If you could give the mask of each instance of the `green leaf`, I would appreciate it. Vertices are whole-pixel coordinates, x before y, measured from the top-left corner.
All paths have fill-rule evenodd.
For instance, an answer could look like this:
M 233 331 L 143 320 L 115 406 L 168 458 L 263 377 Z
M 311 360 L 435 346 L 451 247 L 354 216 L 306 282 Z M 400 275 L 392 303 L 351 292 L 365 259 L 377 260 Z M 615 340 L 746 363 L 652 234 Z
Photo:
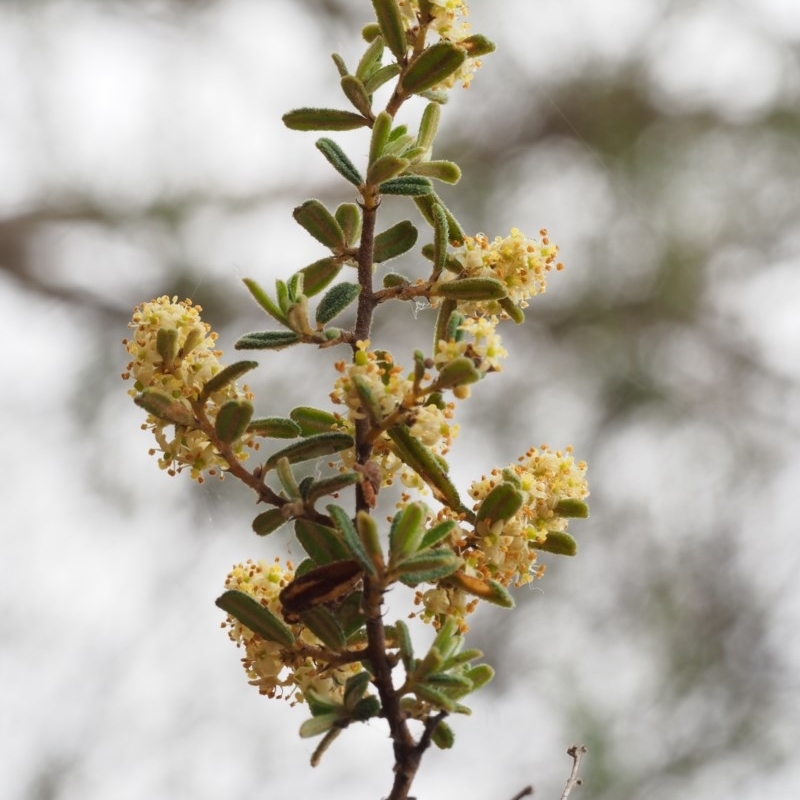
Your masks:
M 334 286 L 327 292 L 318 305 L 315 317 L 317 325 L 321 327 L 336 317 L 358 298 L 361 288 L 359 284 L 343 282 Z
M 473 685 L 473 691 L 478 689 L 490 682 L 493 678 L 495 674 L 494 668 L 487 664 L 480 664 L 471 668 L 467 671 L 466 675 Z
M 339 432 L 328 432 L 310 436 L 288 446 L 270 456 L 264 464 L 269 468 L 274 468 L 280 458 L 286 457 L 290 463 L 295 463 L 330 455 L 350 448 L 354 446 L 354 441 L 351 435 Z
M 255 332 L 242 336 L 234 345 L 235 349 L 243 350 L 254 349 L 268 349 L 279 350 L 297 343 L 300 341 L 300 337 L 293 331 L 263 331 L 261 332 Z
M 436 284 L 433 288 L 433 294 L 450 299 L 465 301 L 496 300 L 507 296 L 508 292 L 506 285 L 496 278 L 484 277 L 476 277 L 451 280 Z
M 334 168 L 347 180 L 356 186 L 360 186 L 364 181 L 357 169 L 337 143 L 328 138 L 322 138 L 316 141 L 316 146 Z
M 349 74 L 347 67 L 342 57 L 338 53 L 333 53 L 331 57 L 339 73 L 340 77 L 344 77 L 345 75 Z
M 455 736 L 452 728 L 442 721 L 440 721 L 435 728 L 432 735 L 432 742 L 440 749 L 445 750 L 450 749 L 454 746 L 455 740 Z
M 500 305 L 507 314 L 508 314 L 509 318 L 517 324 L 523 323 L 525 318 L 524 313 L 508 296 L 499 300 Z
M 237 590 L 226 590 L 215 602 L 217 606 L 228 613 L 243 625 L 266 640 L 273 641 L 287 647 L 294 645 L 295 641 L 290 629 L 270 611 L 249 595 Z
M 399 425 L 388 429 L 387 433 L 394 443 L 396 455 L 421 476 L 432 489 L 435 497 L 441 502 L 456 511 L 463 510 L 463 505 L 456 489 L 440 464 L 431 451 L 411 434 L 405 426 Z
M 290 418 L 300 426 L 301 435 L 306 436 L 318 433 L 328 432 L 337 422 L 337 417 L 332 413 L 312 407 L 302 406 L 293 409 L 290 413 Z
M 412 671 L 414 659 L 414 654 L 413 645 L 409 630 L 406 624 L 399 619 L 394 625 L 397 639 L 397 644 L 403 664 L 407 673 Z
M 405 175 L 397 178 L 393 178 L 379 185 L 379 191 L 381 194 L 410 196 L 415 197 L 430 194 L 432 190 L 432 186 L 430 180 L 421 176 L 409 175 Z
M 345 686 L 343 701 L 345 708 L 351 709 L 363 698 L 369 687 L 370 683 L 370 676 L 368 672 L 363 671 L 347 679 Z
M 466 53 L 459 47 L 449 42 L 443 40 L 435 43 L 421 52 L 411 63 L 401 79 L 401 87 L 406 94 L 417 94 L 439 84 L 459 69 L 466 59 Z
M 287 458 L 280 458 L 276 465 L 276 473 L 281 485 L 289 497 L 296 500 L 301 498 L 301 490 L 291 465 Z
M 503 482 L 498 484 L 490 491 L 481 504 L 477 513 L 476 522 L 488 521 L 490 525 L 498 521 L 506 521 L 515 515 L 523 505 L 524 497 L 521 491 L 511 483 Z
M 441 108 L 439 104 L 431 102 L 427 105 L 422 115 L 417 136 L 417 145 L 424 150 L 429 150 L 432 146 L 438 129 L 441 113 Z
M 134 397 L 135 404 L 142 408 L 150 414 L 157 418 L 176 425 L 192 427 L 197 424 L 193 413 L 185 401 L 181 399 L 176 399 L 164 392 L 154 389 L 146 389 Z
M 417 502 L 404 506 L 394 517 L 391 524 L 389 534 L 390 554 L 392 563 L 401 561 L 417 552 L 424 534 L 424 527 L 427 511 L 425 504 Z
M 367 183 L 373 186 L 384 182 L 394 178 L 404 172 L 411 162 L 407 159 L 393 154 L 386 154 L 381 156 L 374 162 L 370 164 L 367 173 Z
M 383 263 L 404 253 L 409 251 L 417 241 L 418 230 L 408 219 L 397 223 L 388 229 L 380 233 L 375 237 L 373 258 L 376 263 Z
M 266 417 L 252 420 L 248 426 L 248 432 L 267 438 L 278 438 L 287 439 L 299 437 L 301 433 L 300 426 L 291 419 L 279 417 Z
M 253 405 L 249 401 L 232 399 L 226 402 L 220 407 L 215 420 L 215 433 L 220 440 L 229 444 L 237 440 L 245 433 L 253 414 Z
M 397 63 L 390 63 L 380 68 L 364 81 L 365 89 L 371 94 L 378 90 L 383 85 L 397 76 L 401 70 Z
M 340 225 L 345 235 L 345 239 L 349 246 L 355 246 L 359 239 L 362 227 L 362 217 L 360 208 L 355 203 L 342 203 L 337 208 L 335 215 L 336 220 Z
M 369 383 L 360 375 L 354 375 L 351 380 L 361 403 L 362 410 L 366 415 L 373 428 L 380 428 L 383 422 L 384 416 L 379 402 L 376 398 Z
M 313 237 L 323 245 L 335 251 L 342 251 L 346 246 L 344 233 L 335 218 L 319 200 L 311 199 L 296 207 L 293 212 L 294 219 Z
M 442 206 L 438 203 L 433 203 L 431 210 L 433 219 L 434 239 L 431 256 L 433 263 L 433 272 L 434 278 L 438 278 L 445 266 L 448 255 L 447 251 L 448 241 L 448 226 L 446 214 Z
M 295 522 L 295 533 L 299 542 L 306 552 L 317 565 L 322 565 L 333 562 L 347 560 L 350 556 L 349 552 L 337 533 L 334 529 L 306 519 L 298 518 Z
M 300 617 L 304 625 L 327 647 L 335 652 L 342 652 L 346 647 L 346 640 L 344 631 L 334 615 L 324 606 L 319 606 L 300 613 Z
M 372 117 L 371 102 L 370 97 L 364 86 L 363 82 L 356 75 L 345 75 L 341 77 L 340 84 L 345 95 L 352 104 L 362 115 L 368 119 Z
M 458 704 L 444 693 L 442 690 L 436 689 L 425 683 L 416 683 L 413 688 L 413 692 L 418 698 L 427 702 L 449 713 L 453 713 L 456 711 Z
M 357 530 L 351 519 L 341 507 L 331 504 L 327 508 L 328 513 L 335 525 L 337 530 L 341 533 L 343 540 L 350 552 L 350 557 L 354 558 L 370 576 L 376 576 L 377 572 L 375 564 L 365 549 Z
M 303 494 L 304 501 L 312 504 L 322 496 L 335 494 L 361 482 L 361 474 L 353 472 L 348 472 L 335 475 L 328 478 L 313 481 Z
M 574 556 L 577 554 L 577 544 L 574 538 L 565 532 L 555 531 L 549 531 L 544 542 L 536 540 L 528 542 L 530 548 L 559 555 Z
M 370 122 L 363 115 L 344 110 L 320 108 L 301 108 L 286 113 L 282 118 L 285 125 L 292 130 L 303 131 L 317 131 L 321 130 L 340 131 L 347 131 L 367 126 Z
M 370 41 L 369 45 L 359 61 L 354 74 L 362 81 L 366 80 L 379 66 L 385 47 L 382 37 L 376 36 Z
M 418 547 L 418 551 L 421 552 L 435 546 L 440 542 L 449 537 L 457 526 L 456 522 L 452 520 L 446 520 L 439 523 L 426 531 Z
M 317 294 L 328 286 L 336 277 L 339 273 L 342 267 L 341 263 L 334 257 L 329 256 L 314 262 L 300 270 L 304 280 L 304 293 L 307 297 L 311 297 Z
M 441 390 L 454 387 L 472 384 L 478 381 L 482 378 L 482 374 L 475 366 L 472 360 L 465 356 L 460 356 L 446 363 L 440 371 L 436 381 L 436 386 Z
M 382 283 L 384 288 L 396 288 L 410 285 L 410 280 L 406 277 L 397 273 L 390 272 L 384 275 Z
M 397 0 L 372 0 L 376 16 L 384 41 L 392 53 L 399 62 L 404 61 L 408 47 L 402 15 Z
M 421 583 L 433 583 L 451 575 L 462 566 L 462 559 L 450 550 L 432 550 L 414 555 L 395 565 L 393 571 L 401 582 L 408 586 L 413 587 Z
M 507 589 L 501 584 L 491 579 L 480 578 L 456 572 L 448 579 L 453 583 L 468 593 L 499 606 L 506 608 L 514 608 L 514 601 Z
M 480 34 L 474 34 L 460 41 L 458 45 L 466 50 L 469 58 L 474 58 L 489 54 L 495 51 L 496 45 L 486 37 Z
M 336 728 L 341 722 L 341 717 L 340 713 L 329 713 L 313 717 L 303 722 L 300 728 L 299 734 L 301 738 L 310 738 L 326 732 L 330 732 L 341 733 Z
M 161 357 L 164 367 L 171 370 L 178 354 L 178 331 L 174 329 L 159 328 L 157 332 L 157 339 L 156 343 L 157 351 Z
M 434 351 L 435 353 L 439 341 L 457 341 L 456 336 L 456 332 L 464 317 L 456 311 L 457 307 L 456 301 L 445 299 L 441 305 L 437 317 L 434 335 Z M 457 324 L 453 323 L 454 319 Z
M 361 510 L 356 514 L 356 528 L 363 546 L 367 554 L 373 563 L 379 570 L 383 570 L 385 566 L 383 553 L 380 540 L 377 524 L 367 511 Z
M 457 184 L 461 177 L 461 171 L 457 164 L 453 162 L 445 160 L 435 160 L 433 161 L 419 161 L 413 164 L 409 169 L 411 173 L 438 180 L 448 184 Z
M 380 158 L 389 139 L 391 132 L 393 121 L 392 115 L 385 111 L 381 111 L 376 117 L 373 124 L 369 154 L 369 165 L 373 164 Z
M 264 512 L 258 515 L 252 522 L 252 527 L 255 533 L 261 536 L 268 535 L 284 525 L 287 521 L 280 509 L 275 508 Z
M 215 392 L 220 390 L 239 379 L 240 377 L 258 366 L 258 362 L 249 360 L 234 363 L 225 368 L 207 382 L 203 388 L 200 398 L 203 401 Z
M 559 501 L 556 505 L 554 509 L 555 514 L 563 517 L 572 518 L 588 518 L 589 514 L 589 506 L 582 500 L 570 498 L 566 498 Z
M 466 234 L 454 216 L 438 196 L 435 192 L 431 191 L 428 195 L 417 196 L 414 201 L 423 217 L 433 226 L 435 225 L 433 213 L 433 205 L 436 204 L 440 205 L 444 211 L 447 219 L 448 229 L 448 236 L 450 244 L 459 244 L 465 240 Z

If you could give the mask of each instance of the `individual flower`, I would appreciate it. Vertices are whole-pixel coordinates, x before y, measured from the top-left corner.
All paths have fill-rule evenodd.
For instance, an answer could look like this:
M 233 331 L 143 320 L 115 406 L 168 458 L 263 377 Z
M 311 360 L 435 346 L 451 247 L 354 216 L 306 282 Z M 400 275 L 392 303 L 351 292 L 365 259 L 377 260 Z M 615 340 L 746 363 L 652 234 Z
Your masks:
M 415 398 L 413 380 L 404 374 L 403 369 L 394 363 L 389 353 L 368 350 L 369 342 L 358 342 L 358 349 L 353 363 L 339 362 L 335 365 L 341 376 L 336 381 L 330 396 L 333 403 L 347 406 L 347 423 L 352 428 L 357 420 L 368 416 L 355 382 L 360 382 L 372 396 L 384 419 L 397 413 L 397 424 L 408 424 L 410 434 L 438 455 L 446 455 L 458 431 L 458 426 L 451 422 L 454 406 L 451 402 L 442 406 Z M 372 459 L 380 468 L 383 486 L 391 485 L 397 475 L 406 487 L 427 491 L 424 481 L 398 458 L 386 433 L 380 433 L 373 443 Z M 347 459 L 354 459 L 353 451 L 342 454 L 346 466 L 351 466 Z
M 222 352 L 214 348 L 217 336 L 200 317 L 201 307 L 192 304 L 191 300 L 178 301 L 176 297 L 163 296 L 135 307 L 129 326 L 134 332 L 131 338 L 122 341 L 132 358 L 122 378 L 134 380 L 134 386 L 128 393 L 134 397 L 145 390 L 153 390 L 177 403 L 182 417 L 194 421 L 190 424 L 177 424 L 150 414 L 143 428 L 152 430 L 160 451 L 159 466 L 173 474 L 189 467 L 193 478 L 202 482 L 203 473 L 216 474 L 230 465 L 209 436 L 221 404 L 231 400 L 253 399 L 246 389 L 240 391 L 233 382 L 212 393 L 201 403 L 200 398 L 206 383 L 223 369 L 219 361 Z M 247 448 L 255 448 L 254 437 L 246 434 L 230 444 L 233 455 L 241 461 L 247 458 Z
M 527 238 L 520 230 L 513 228 L 507 238 L 497 237 L 491 242 L 484 234 L 478 234 L 474 237 L 466 237 L 462 245 L 453 251 L 452 256 L 463 268 L 458 274 L 448 271 L 442 274 L 441 280 L 452 280 L 458 278 L 492 277 L 500 281 L 506 286 L 509 300 L 521 308 L 526 308 L 531 298 L 546 291 L 547 273 L 554 269 L 560 270 L 564 267 L 557 259 L 559 247 L 551 243 L 545 229 L 540 230 L 540 239 Z M 507 316 L 499 301 L 474 301 L 459 303 L 459 309 L 465 316 L 472 317 L 492 315 Z
M 244 655 L 241 659 L 251 685 L 256 686 L 260 694 L 270 697 L 278 697 L 297 702 L 304 702 L 310 690 L 320 700 L 342 703 L 345 680 L 360 670 L 356 663 L 333 668 L 302 653 L 303 646 L 322 647 L 322 643 L 300 622 L 289 625 L 298 645 L 296 650 L 262 637 L 229 615 L 221 627 L 227 628 L 229 637 L 239 647 L 244 648 Z M 277 617 L 282 619 L 282 609 L 279 599 L 280 592 L 295 576 L 289 564 L 285 569 L 277 561 L 271 564 L 261 561 L 248 560 L 245 564 L 236 564 L 226 578 L 225 588 L 246 593 Z

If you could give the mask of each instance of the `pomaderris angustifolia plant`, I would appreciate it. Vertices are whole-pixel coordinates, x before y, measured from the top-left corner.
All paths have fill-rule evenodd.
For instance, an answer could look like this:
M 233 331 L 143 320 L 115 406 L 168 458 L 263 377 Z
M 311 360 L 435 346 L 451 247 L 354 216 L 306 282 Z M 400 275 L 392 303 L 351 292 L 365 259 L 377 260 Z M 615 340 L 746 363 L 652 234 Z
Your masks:
M 571 448 L 530 447 L 515 463 L 493 469 L 462 489 L 450 477 L 446 455 L 457 430 L 453 420 L 458 403 L 469 398 L 472 383 L 497 378 L 507 354 L 497 330 L 501 324 L 521 324 L 530 300 L 545 291 L 548 273 L 561 269 L 557 249 L 543 229 L 532 239 L 513 227 L 507 236 L 468 235 L 434 189 L 434 183 L 457 184 L 459 166 L 432 156 L 442 106 L 453 87 L 466 87 L 494 44 L 470 29 L 462 0 L 372 0 L 375 19 L 363 29 L 365 52 L 352 70 L 337 54 L 333 58 L 348 109 L 298 108 L 282 117 L 296 131 L 345 131 L 370 128 L 368 159 L 360 168 L 331 137 L 317 139 L 316 147 L 342 179 L 343 201 L 335 210 L 312 198 L 295 207 L 293 217 L 323 248 L 322 258 L 277 282 L 273 294 L 249 278 L 245 287 L 272 320 L 272 329 L 244 334 L 234 345 L 240 350 L 322 347 L 331 353 L 330 407 L 297 406 L 284 417 L 255 417 L 253 393 L 236 383 L 259 364 L 249 359 L 223 366 L 215 335 L 190 300 L 162 297 L 136 307 L 128 340 L 130 394 L 146 413 L 161 468 L 174 475 L 187 469 L 193 478 L 230 475 L 249 486 L 264 509 L 252 524 L 260 537 L 291 527 L 305 555 L 299 564 L 250 560 L 232 567 L 218 600 L 229 636 L 242 650 L 245 673 L 260 694 L 306 705 L 309 716 L 299 729 L 302 737 L 322 737 L 311 762 L 316 764 L 335 738 L 353 724 L 381 717 L 388 726 L 396 758 L 390 800 L 406 799 L 423 754 L 431 744 L 448 749 L 455 739 L 447 717 L 470 712 L 464 698 L 490 681 L 494 670 L 465 645 L 469 617 L 482 601 L 513 608 L 511 590 L 542 576 L 541 552 L 574 555 L 577 545 L 566 529 L 571 518 L 587 517 L 585 464 L 574 459 Z M 373 317 L 382 305 L 403 301 L 432 308 L 413 324 L 432 324 L 430 351 L 394 354 L 370 337 Z M 384 595 L 407 588 L 417 608 L 408 621 L 388 619 Z M 377 218 L 383 203 L 406 203 L 416 217 L 382 229 Z M 402 487 L 390 519 L 377 518 L 378 494 L 397 481 Z M 436 634 L 427 652 L 415 652 L 411 625 L 432 625 Z M 398 110 L 409 100 L 421 105 L 416 130 L 394 123 Z M 349 308 L 355 311 L 353 327 L 339 328 L 334 322 Z M 405 255 L 403 271 L 385 271 L 383 264 Z M 373 106 L 378 90 L 386 105 Z

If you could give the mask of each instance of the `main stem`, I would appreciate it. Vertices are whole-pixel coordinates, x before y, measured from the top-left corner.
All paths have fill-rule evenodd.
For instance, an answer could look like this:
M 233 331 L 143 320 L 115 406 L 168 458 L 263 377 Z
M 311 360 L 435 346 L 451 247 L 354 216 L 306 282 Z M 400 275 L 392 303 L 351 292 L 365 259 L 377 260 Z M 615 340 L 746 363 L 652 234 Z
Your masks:
M 373 682 L 379 694 L 384 715 L 389 725 L 395 756 L 395 777 L 392 790 L 387 800 L 406 800 L 428 742 L 416 742 L 410 732 L 392 680 L 392 666 L 387 656 L 386 634 L 382 616 L 383 586 L 379 581 L 365 576 L 363 600 L 368 638 L 367 651 L 373 674 Z M 379 301 L 373 289 L 374 243 L 377 214 L 380 198 L 376 187 L 366 186 L 363 192 L 361 240 L 358 255 L 358 277 L 361 290 L 359 297 L 352 347 L 357 351 L 357 342 L 369 340 L 374 311 Z M 369 462 L 372 451 L 369 420 L 363 417 L 355 422 L 355 449 L 357 463 L 363 467 Z M 356 488 L 356 511 L 370 511 L 374 502 L 360 483 Z

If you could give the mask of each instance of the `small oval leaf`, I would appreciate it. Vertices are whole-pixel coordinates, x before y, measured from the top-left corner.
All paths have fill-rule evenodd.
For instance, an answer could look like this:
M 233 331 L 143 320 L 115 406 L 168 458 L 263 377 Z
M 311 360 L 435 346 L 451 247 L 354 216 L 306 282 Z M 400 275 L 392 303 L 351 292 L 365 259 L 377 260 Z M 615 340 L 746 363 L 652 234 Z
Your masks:
M 270 456 L 264 464 L 269 468 L 274 468 L 280 458 L 286 457 L 290 464 L 329 455 L 353 447 L 354 441 L 351 435 L 339 432 L 328 432 L 310 436 L 288 446 Z
M 411 175 L 407 175 L 391 179 L 379 185 L 379 193 L 389 195 L 400 195 L 416 197 L 432 193 L 432 186 L 429 179 L 419 176 Z
M 347 131 L 367 126 L 370 122 L 363 115 L 344 110 L 320 108 L 301 108 L 286 113 L 282 118 L 285 125 L 292 130 L 303 131 L 318 131 L 322 130 L 339 131 Z
M 497 300 L 505 297 L 509 294 L 506 285 L 496 278 L 484 277 L 475 277 L 446 281 L 436 284 L 433 288 L 433 294 L 450 299 L 466 301 Z
M 348 307 L 359 296 L 361 289 L 360 285 L 346 282 L 342 282 L 334 286 L 327 292 L 318 305 L 315 316 L 317 325 L 321 327 L 336 317 Z
M 407 252 L 414 246 L 418 237 L 418 229 L 408 220 L 403 220 L 375 236 L 373 260 L 377 263 L 383 263 Z
M 280 509 L 274 508 L 260 514 L 253 520 L 252 525 L 253 530 L 256 534 L 261 536 L 268 535 L 284 525 L 287 521 Z
M 344 233 L 335 218 L 321 202 L 311 198 L 293 210 L 293 218 L 314 238 L 325 246 L 335 251 L 342 251 L 346 245 Z
M 305 436 L 330 431 L 333 426 L 337 423 L 337 417 L 332 413 L 312 407 L 301 406 L 293 409 L 290 413 L 290 418 L 300 426 L 301 431 L 301 435 Z
M 466 61 L 467 53 L 459 47 L 447 41 L 439 41 L 424 50 L 414 59 L 401 79 L 402 89 L 408 94 L 417 94 L 433 87 L 443 81 L 457 70 Z
M 220 407 L 215 420 L 215 432 L 219 439 L 229 444 L 240 438 L 245 433 L 253 414 L 253 404 L 246 400 L 229 400 Z
M 321 138 L 316 142 L 316 146 L 322 153 L 332 166 L 348 181 L 356 186 L 362 185 L 363 180 L 360 174 L 352 162 L 336 142 L 328 138 Z
M 201 399 L 205 399 L 215 392 L 225 387 L 234 382 L 243 375 L 258 366 L 258 362 L 254 361 L 241 361 L 230 365 L 225 368 L 206 383 L 201 394 Z
M 295 438 L 301 435 L 301 431 L 300 427 L 297 423 L 290 419 L 279 417 L 267 417 L 252 420 L 248 426 L 248 432 L 267 438 L 277 438 L 288 439 Z
M 253 598 L 245 593 L 237 590 L 227 590 L 214 602 L 218 607 L 225 611 L 246 627 L 266 640 L 273 641 L 287 647 L 294 645 L 295 641 L 290 629 L 272 613 Z
M 529 547 L 534 549 L 559 555 L 574 556 L 577 554 L 577 543 L 574 538 L 565 532 L 555 531 L 549 531 L 544 542 L 536 540 L 529 542 Z
M 292 331 L 263 331 L 261 332 L 255 332 L 242 336 L 234 345 L 235 349 L 243 350 L 254 349 L 269 349 L 278 350 L 295 344 L 300 341 L 300 337 Z
M 155 389 L 146 389 L 134 397 L 134 402 L 150 414 L 169 423 L 191 427 L 197 423 L 190 408 L 185 401 L 177 399 L 166 393 Z

